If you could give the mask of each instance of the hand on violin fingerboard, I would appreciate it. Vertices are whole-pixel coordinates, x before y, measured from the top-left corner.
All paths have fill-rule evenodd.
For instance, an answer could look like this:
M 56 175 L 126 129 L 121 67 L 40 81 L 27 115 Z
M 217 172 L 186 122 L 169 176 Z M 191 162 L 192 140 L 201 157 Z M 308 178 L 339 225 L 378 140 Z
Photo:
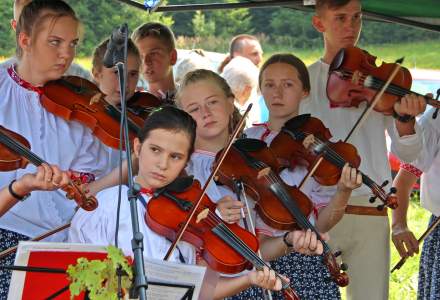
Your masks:
M 14 184 L 13 188 L 16 193 L 20 195 L 24 195 L 36 190 L 44 190 L 49 191 L 58 189 L 63 187 L 67 185 L 70 181 L 70 172 L 65 171 L 61 171 L 58 167 L 59 166 L 51 165 L 44 163 L 37 167 L 37 172 L 34 174 L 26 174 Z
M 414 94 L 407 94 L 398 101 L 394 104 L 394 109 L 396 113 L 400 116 L 404 116 L 407 115 L 415 117 L 420 114 L 421 114 L 425 111 L 427 102 L 423 96 L 418 96 Z M 427 96 L 432 98 L 432 94 L 428 94 Z
M 292 250 L 299 253 L 307 255 L 321 255 L 323 252 L 323 244 L 318 239 L 317 235 L 309 229 L 307 230 L 298 230 L 292 231 L 287 235 L 286 239 L 293 245 Z M 321 238 L 325 241 L 328 240 L 328 234 L 321 234 Z
M 347 164 L 345 164 L 342 170 L 340 180 L 339 178 L 338 187 L 338 191 L 343 192 L 347 192 L 351 193 L 351 191 L 361 186 L 362 184 L 362 176 L 360 172 L 358 172 L 356 168 L 352 168 Z
M 242 202 L 235 200 L 229 196 L 223 196 L 217 203 L 217 209 L 220 213 L 222 219 L 226 222 L 231 224 L 239 222 L 242 217 L 242 213 L 244 205 Z
M 261 287 L 265 289 L 278 291 L 281 290 L 282 286 L 281 280 L 276 275 L 274 271 L 265 266 L 262 270 L 255 270 L 248 273 L 248 278 L 251 285 L 253 285 Z M 283 278 L 288 282 L 289 282 L 288 278 Z

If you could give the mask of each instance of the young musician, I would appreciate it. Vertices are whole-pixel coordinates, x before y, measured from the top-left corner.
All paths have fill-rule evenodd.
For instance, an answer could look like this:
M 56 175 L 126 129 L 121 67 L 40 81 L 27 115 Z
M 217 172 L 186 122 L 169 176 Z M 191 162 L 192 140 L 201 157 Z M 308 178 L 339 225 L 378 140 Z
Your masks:
M 350 283 L 347 289 L 347 299 L 361 300 L 366 299 L 388 299 L 389 263 L 389 226 L 386 209 L 380 211 L 373 207 L 378 204 L 369 204 L 370 191 L 364 186 L 353 192 L 343 218 L 332 230 L 330 244 L 336 250 L 342 250 L 342 260 L 347 263 Z M 357 0 L 316 0 L 316 12 L 312 19 L 313 26 L 324 36 L 324 52 L 322 58 L 309 67 L 311 83 L 310 95 L 300 104 L 300 113 L 309 113 L 322 120 L 333 136 L 332 141 L 344 140 L 367 105 L 365 102 L 356 107 L 331 108 L 327 98 L 326 87 L 330 63 L 341 48 L 356 45 L 361 30 L 362 18 L 361 2 Z M 392 140 L 392 151 L 405 161 L 413 161 L 421 149 L 422 140 L 413 119 L 406 123 L 380 113 L 373 111 L 362 125 L 348 141 L 356 147 L 362 160 L 359 169 L 370 176 L 375 182 L 391 181 L 391 174 L 387 154 L 385 131 L 386 129 Z M 402 117 L 406 115 L 415 116 L 425 110 L 425 99 L 406 95 L 393 106 L 397 115 Z
M 173 76 L 173 67 L 176 63 L 177 59 L 177 54 L 174 35 L 168 27 L 160 23 L 145 23 L 137 28 L 132 34 L 132 38 L 139 50 L 142 62 L 142 72 L 143 78 L 148 84 L 148 91 L 157 97 L 164 100 L 173 101 L 176 87 Z
M 144 254 L 146 258 L 163 259 L 171 243 L 168 239 L 152 231 L 145 221 L 146 206 L 151 197 L 154 190 L 164 187 L 174 181 L 183 170 L 194 149 L 196 123 L 188 114 L 174 107 L 166 106 L 152 113 L 148 119 L 139 135 L 134 141 L 134 153 L 139 162 L 139 172 L 134 181 L 142 186 L 141 194 L 145 201 L 137 201 L 140 227 L 143 236 Z M 98 200 L 107 203 L 104 205 L 100 205 L 95 211 L 89 212 L 80 209 L 73 219 L 69 234 L 69 241 L 74 242 L 88 243 L 104 245 L 114 244 L 116 231 L 116 214 L 118 203 L 118 186 L 101 191 L 97 196 Z M 252 271 L 243 276 L 219 280 L 214 293 L 214 299 L 220 299 L 238 292 L 252 285 L 256 285 L 266 288 L 279 290 L 281 286 L 280 280 L 276 278 L 274 272 L 266 268 L 262 271 Z M 127 253 L 131 253 L 131 247 L 132 229 L 129 202 L 127 198 L 127 187 L 123 185 L 119 221 L 118 245 Z M 171 261 L 192 264 L 196 264 L 196 257 L 195 248 L 186 242 L 178 242 L 178 248 L 172 254 Z
M 439 118 L 432 118 L 436 109 L 429 109 L 420 120 L 420 124 L 423 129 L 424 137 L 423 150 L 415 162 L 409 164 L 403 163 L 393 183 L 397 190 L 398 201 L 399 207 L 392 213 L 392 240 L 401 257 L 409 257 L 419 252 L 419 244 L 415 236 L 408 227 L 407 220 L 407 213 L 412 187 L 421 176 L 420 199 L 421 205 L 432 213 L 429 223 L 430 226 L 440 215 L 438 183 L 440 166 L 439 145 L 440 138 L 439 125 Z M 440 227 L 436 226 L 432 232 L 424 239 L 419 269 L 419 280 L 417 292 L 419 299 L 437 299 L 440 295 L 440 288 L 437 275 L 440 268 L 440 261 L 437 254 L 440 249 Z
M 267 123 L 256 124 L 245 131 L 247 137 L 260 139 L 270 144 L 287 121 L 298 115 L 299 107 L 302 100 L 309 95 L 310 83 L 307 68 L 300 59 L 290 54 L 277 54 L 270 57 L 262 66 L 259 77 L 259 86 L 269 112 L 269 119 Z M 338 288 L 334 282 L 328 280 L 330 275 L 327 269 L 322 263 L 322 257 L 309 257 L 293 252 L 288 255 L 267 250 L 271 254 L 266 256 L 275 269 L 291 278 L 296 278 L 292 282 L 300 296 L 306 299 L 335 299 L 340 297 Z M 323 187 L 312 178 L 309 179 L 303 190 L 310 198 L 317 212 L 315 216 L 315 226 L 319 232 L 328 232 L 342 217 L 352 190 L 360 186 L 361 182 L 361 175 L 347 165 L 343 168 L 341 177 L 337 187 Z M 294 186 L 299 186 L 307 172 L 306 167 L 297 166 L 282 172 L 282 179 L 288 184 Z M 260 222 L 259 227 L 261 239 L 268 240 L 281 236 L 284 232 L 275 230 Z
M 22 10 L 26 5 L 33 0 L 14 0 L 13 11 L 13 18 L 11 21 L 11 26 L 14 31 L 16 30 L 17 23 Z M 79 65 L 74 63 L 72 63 L 69 67 L 64 75 L 78 76 L 90 80 L 91 78 L 90 73 Z M 17 63 L 17 57 L 13 57 L 9 59 L 0 63 L 0 68 L 4 67 L 5 68 L 9 67 L 9 66 Z
M 77 122 L 68 122 L 53 114 L 47 112 L 40 102 L 42 92 L 41 87 L 49 81 L 60 78 L 65 72 L 72 62 L 79 36 L 79 22 L 73 10 L 65 2 L 58 0 L 49 1 L 35 0 L 24 7 L 17 24 L 17 55 L 20 61 L 15 65 L 0 69 L 0 112 L 0 125 L 21 135 L 29 141 L 32 151 L 51 164 L 56 164 L 60 170 L 70 170 L 81 173 L 85 177 L 103 176 L 107 171 L 108 160 L 104 146 L 91 135 L 91 131 Z M 75 203 L 65 198 L 64 192 L 58 190 L 49 192 L 43 191 L 35 191 L 23 202 L 18 203 L 0 218 L 0 250 L 14 246 L 21 240 L 29 239 L 68 222 L 74 213 Z M 21 187 L 13 182 L 27 173 L 35 173 L 36 168 L 30 164 L 24 169 L 0 173 L 0 188 L 11 186 L 13 192 L 20 198 L 27 192 L 33 189 L 31 181 L 24 181 L 29 186 Z M 0 271 L 0 298 L 5 298 L 8 291 L 10 272 Z M 14 263 L 14 254 L 0 260 L 1 265 L 9 265 Z M 65 233 L 60 233 L 50 239 L 59 241 L 65 239 Z M 58 178 L 52 178 L 56 184 Z
M 104 56 L 110 39 L 106 39 L 99 45 L 95 49 L 92 58 L 92 72 L 93 78 L 101 92 L 106 95 L 105 100 L 115 106 L 120 105 L 120 91 L 117 70 L 114 68 L 110 68 L 104 67 L 103 62 Z M 126 99 L 130 99 L 134 95 L 139 77 L 139 73 L 141 62 L 139 51 L 131 39 L 128 39 L 127 58 L 126 68 L 127 72 L 126 95 Z
M 38 167 L 36 173 L 28 173 L 13 181 L 6 187 L 0 190 L 0 217 L 15 205 L 29 196 L 31 192 L 39 190 L 44 191 L 52 191 L 63 187 L 69 183 L 70 177 L 69 172 L 62 172 L 57 166 L 44 164 Z
M 182 81 L 176 96 L 176 103 L 197 121 L 197 130 L 195 146 L 195 151 L 190 160 L 186 169 L 187 173 L 196 177 L 203 185 L 211 173 L 216 154 L 225 147 L 233 128 L 234 98 L 230 88 L 224 79 L 214 72 L 206 70 L 197 70 L 188 73 Z M 316 235 L 308 231 L 293 231 L 287 232 L 270 239 L 260 239 L 260 247 L 263 257 L 269 260 L 286 254 L 295 251 L 307 254 L 316 253 L 322 253 L 322 244 L 317 241 Z M 219 213 L 226 222 L 238 222 L 241 218 L 240 212 L 243 207 L 242 203 L 236 200 L 234 193 L 225 187 L 211 183 L 207 191 L 211 199 L 217 202 Z M 262 299 L 261 289 L 253 289 L 248 290 L 239 296 L 233 297 L 235 299 Z M 296 277 L 290 277 L 290 281 L 297 281 Z M 281 275 L 288 270 L 280 270 Z

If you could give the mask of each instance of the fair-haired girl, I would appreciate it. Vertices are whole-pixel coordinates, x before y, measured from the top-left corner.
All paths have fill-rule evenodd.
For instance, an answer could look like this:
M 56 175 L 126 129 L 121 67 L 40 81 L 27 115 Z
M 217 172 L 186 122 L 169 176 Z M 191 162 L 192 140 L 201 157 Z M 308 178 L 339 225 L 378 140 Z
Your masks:
M 146 204 L 151 199 L 152 193 L 155 189 L 162 188 L 175 180 L 183 170 L 194 149 L 195 131 L 196 125 L 193 119 L 186 113 L 174 107 L 166 106 L 152 113 L 148 119 L 139 135 L 134 141 L 134 154 L 139 162 L 139 171 L 134 180 L 142 187 L 141 194 L 146 201 L 137 201 L 141 232 L 144 236 L 144 257 L 162 260 L 171 244 L 169 240 L 151 230 L 145 221 Z M 80 209 L 73 219 L 69 234 L 69 241 L 104 245 L 115 244 L 116 213 L 118 204 L 118 185 L 101 191 L 97 196 L 98 201 L 105 202 L 105 205 L 100 205 L 96 210 L 89 212 Z M 279 290 L 281 286 L 280 280 L 276 278 L 274 273 L 266 268 L 262 271 L 255 271 L 242 276 L 229 279 L 220 279 L 214 292 L 214 298 L 219 299 L 232 295 L 252 285 L 256 285 L 266 288 Z M 129 202 L 127 198 L 127 187 L 123 185 L 119 222 L 118 245 L 127 253 L 131 253 L 132 228 Z M 196 264 L 195 248 L 185 242 L 179 242 L 177 247 L 170 260 L 183 263 Z
M 32 151 L 49 163 L 57 165 L 60 170 L 70 170 L 81 173 L 82 178 L 90 178 L 103 175 L 107 172 L 108 160 L 104 146 L 92 136 L 90 130 L 76 122 L 68 122 L 45 110 L 40 101 L 43 86 L 49 81 L 59 79 L 71 64 L 79 38 L 79 20 L 68 4 L 59 0 L 50 1 L 34 0 L 24 7 L 17 24 L 16 31 L 17 55 L 19 62 L 15 65 L 0 70 L 0 125 L 21 135 L 29 141 Z M 68 222 L 74 213 L 75 202 L 66 200 L 63 192 L 58 190 L 49 192 L 34 190 L 26 200 L 15 205 L 0 218 L 0 250 L 14 246 L 21 240 L 29 239 Z M 24 196 L 18 192 L 28 192 L 34 188 L 30 180 L 24 181 L 25 187 L 10 183 L 20 178 L 25 174 L 36 172 L 36 167 L 29 164 L 25 169 L 0 173 L 0 188 L 12 185 L 12 189 L 19 197 Z M 6 298 L 11 272 L 0 271 L 0 298 Z M 57 172 L 49 168 L 43 176 L 55 183 L 60 183 Z M 14 254 L 0 260 L 1 265 L 13 264 Z M 67 233 L 59 233 L 51 240 L 64 240 Z
M 177 104 L 197 121 L 197 131 L 195 145 L 195 151 L 190 160 L 186 169 L 188 173 L 195 176 L 203 185 L 209 176 L 216 153 L 225 147 L 237 117 L 234 108 L 234 96 L 225 80 L 217 74 L 208 70 L 196 70 L 187 74 L 181 82 L 176 98 Z M 208 189 L 208 194 L 213 201 L 217 201 L 218 209 L 223 219 L 228 222 L 238 222 L 241 217 L 240 212 L 243 206 L 241 202 L 235 200 L 234 194 L 227 188 L 211 183 Z M 317 241 L 317 237 L 309 231 L 291 231 L 286 238 L 287 242 L 292 245 L 287 251 L 297 251 L 308 254 L 323 253 L 322 244 Z M 282 235 L 280 237 L 266 241 L 260 245 L 261 249 L 272 249 L 269 251 L 282 254 L 286 253 L 286 247 Z M 242 299 L 257 299 L 263 297 L 260 289 L 253 288 L 245 291 Z M 289 280 L 297 281 L 296 277 Z

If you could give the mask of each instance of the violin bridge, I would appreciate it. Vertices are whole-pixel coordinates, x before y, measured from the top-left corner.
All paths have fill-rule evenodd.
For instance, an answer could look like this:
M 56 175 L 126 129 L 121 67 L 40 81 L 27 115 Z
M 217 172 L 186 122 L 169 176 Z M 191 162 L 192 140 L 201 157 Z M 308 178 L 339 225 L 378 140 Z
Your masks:
M 359 85 L 362 78 L 362 73 L 360 71 L 356 70 L 355 72 L 354 70 L 351 80 L 351 82 L 356 85 Z
M 259 171 L 257 175 L 257 179 L 261 179 L 259 178 L 269 175 L 271 171 L 270 167 L 267 167 Z
M 91 98 L 89 104 L 92 105 L 100 102 L 100 100 L 103 96 L 103 94 L 101 93 L 97 93 L 92 97 Z
M 209 209 L 207 208 L 205 209 L 198 214 L 196 219 L 196 223 L 200 223 L 200 221 L 201 221 L 207 217 L 209 213 Z

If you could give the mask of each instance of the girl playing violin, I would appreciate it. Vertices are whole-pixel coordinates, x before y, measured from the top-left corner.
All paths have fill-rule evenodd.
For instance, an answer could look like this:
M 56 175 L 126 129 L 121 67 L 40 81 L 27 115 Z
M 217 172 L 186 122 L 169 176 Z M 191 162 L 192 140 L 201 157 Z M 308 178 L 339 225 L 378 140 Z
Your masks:
M 70 176 L 69 172 L 63 172 L 55 165 L 48 165 L 44 163 L 42 165 L 37 167 L 37 171 L 34 173 L 29 173 L 22 175 L 19 179 L 11 181 L 8 187 L 5 187 L 0 190 L 0 217 L 18 203 L 29 197 L 32 191 L 52 191 L 60 188 L 68 184 L 70 179 Z
M 139 171 L 135 181 L 142 187 L 141 194 L 147 203 L 151 198 L 152 191 L 163 187 L 174 181 L 183 170 L 194 149 L 194 145 L 196 124 L 190 115 L 174 107 L 167 106 L 157 110 L 150 115 L 139 135 L 134 141 L 134 154 L 139 162 Z M 69 234 L 69 241 L 74 242 L 108 245 L 114 243 L 115 237 L 117 201 L 118 197 L 118 187 L 113 187 L 99 192 L 96 198 L 106 202 L 106 205 L 100 205 L 96 210 L 89 212 L 80 209 L 73 219 Z M 221 279 L 215 288 L 214 298 L 219 299 L 231 295 L 252 285 L 256 285 L 266 288 L 279 290 L 281 286 L 279 279 L 275 279 L 275 273 L 266 269 L 262 271 L 254 271 L 242 276 L 231 279 Z M 146 222 L 140 222 L 140 229 L 144 237 L 144 254 L 146 258 L 163 259 L 171 243 L 164 237 L 152 231 Z M 124 185 L 122 192 L 123 197 L 121 202 L 118 241 L 119 246 L 126 252 L 131 253 L 131 245 L 132 229 L 129 203 L 127 197 L 127 187 Z M 179 242 L 178 247 L 171 257 L 172 261 L 191 264 L 196 263 L 195 249 L 189 244 L 185 242 Z M 145 220 L 146 204 L 137 200 L 139 220 Z
M 41 87 L 49 81 L 60 78 L 71 64 L 79 38 L 79 22 L 73 10 L 65 2 L 58 0 L 51 1 L 35 0 L 24 7 L 17 24 L 16 33 L 18 64 L 0 70 L 0 112 L 0 125 L 5 127 L 25 137 L 30 143 L 32 151 L 48 162 L 56 164 L 60 170 L 71 170 L 82 173 L 83 177 L 91 178 L 105 174 L 107 170 L 108 160 L 105 149 L 101 143 L 92 136 L 90 131 L 78 123 L 66 121 L 57 116 L 46 111 L 40 102 Z M 65 199 L 64 193 L 57 191 L 45 192 L 35 190 L 25 202 L 18 203 L 0 218 L 0 250 L 14 246 L 21 240 L 26 240 L 68 222 L 74 213 L 75 204 Z M 0 187 L 6 187 L 26 173 L 35 173 L 35 167 L 29 165 L 26 169 L 0 173 Z M 10 272 L 0 271 L 0 298 L 6 298 L 10 277 Z M 33 183 L 25 178 L 23 192 L 31 191 Z M 11 255 L 0 261 L 0 264 L 12 264 L 15 256 Z M 52 240 L 64 240 L 66 234 L 62 233 L 52 237 Z M 11 188 L 19 196 L 24 196 L 13 189 L 21 187 L 14 183 Z M 49 176 L 51 172 L 44 175 Z
M 259 77 L 259 86 L 269 111 L 269 118 L 268 123 L 256 124 L 244 132 L 248 137 L 260 139 L 270 144 L 274 138 L 288 120 L 298 115 L 299 103 L 309 94 L 310 84 L 307 69 L 303 62 L 292 54 L 276 54 L 269 58 L 262 66 Z M 340 297 L 339 291 L 336 285 L 331 281 L 326 280 L 329 276 L 328 272 L 318 257 L 309 257 L 293 252 L 285 256 L 282 250 L 270 249 L 264 249 L 264 242 L 261 249 L 267 259 L 272 261 L 272 266 L 277 270 L 286 274 L 291 278 L 297 279 L 292 283 L 299 294 L 304 299 L 334 299 Z M 337 187 L 322 187 L 311 177 L 302 190 L 311 198 L 315 208 L 315 226 L 319 232 L 327 232 L 340 220 L 344 213 L 345 207 L 352 190 L 360 186 L 361 182 L 361 177 L 356 170 L 346 165 L 343 169 L 342 174 Z M 281 177 L 289 185 L 299 185 L 308 170 L 303 167 L 297 166 L 291 169 L 283 171 Z M 271 228 L 257 219 L 257 225 L 262 241 L 270 240 L 283 235 L 283 232 Z
M 408 227 L 407 220 L 407 215 L 412 189 L 418 178 L 421 177 L 420 198 L 420 202 L 423 207 L 432 213 L 429 222 L 429 226 L 440 217 L 440 210 L 438 184 L 440 166 L 439 143 L 440 138 L 439 125 L 440 118 L 432 118 L 436 110 L 432 108 L 424 113 L 420 120 L 420 124 L 423 129 L 425 142 L 423 145 L 423 149 L 418 158 L 410 164 L 405 163 L 401 164 L 399 171 L 395 178 L 393 184 L 397 189 L 397 193 L 399 205 L 397 209 L 393 210 L 392 219 L 392 240 L 401 257 L 408 258 L 419 252 L 419 243 L 417 239 Z M 439 254 L 440 227 L 436 226 L 428 235 L 423 242 L 422 252 L 420 258 L 417 295 L 419 299 L 438 299 L 440 295 L 438 276 L 437 276 L 440 265 Z
M 186 170 L 188 174 L 192 175 L 204 185 L 209 175 L 217 153 L 226 146 L 236 115 L 234 117 L 234 96 L 225 80 L 214 72 L 206 70 L 197 70 L 188 73 L 183 79 L 176 95 L 176 104 L 190 114 L 197 121 L 197 129 L 195 145 L 195 151 L 191 157 Z M 208 188 L 207 193 L 213 201 L 217 202 L 219 213 L 225 221 L 233 223 L 241 219 L 241 211 L 243 204 L 235 199 L 234 195 L 228 188 L 211 183 Z M 322 253 L 323 249 L 315 234 L 308 231 L 293 231 L 288 234 L 287 239 L 288 243 L 293 246 L 287 251 L 296 251 L 309 254 Z M 284 255 L 286 248 L 282 236 L 272 239 L 265 239 L 261 245 L 261 250 Z M 261 289 L 252 288 L 245 291 L 242 296 L 233 297 L 247 299 L 262 299 L 263 295 Z M 297 280 L 292 276 L 290 280 Z M 267 253 L 262 253 L 264 258 Z

